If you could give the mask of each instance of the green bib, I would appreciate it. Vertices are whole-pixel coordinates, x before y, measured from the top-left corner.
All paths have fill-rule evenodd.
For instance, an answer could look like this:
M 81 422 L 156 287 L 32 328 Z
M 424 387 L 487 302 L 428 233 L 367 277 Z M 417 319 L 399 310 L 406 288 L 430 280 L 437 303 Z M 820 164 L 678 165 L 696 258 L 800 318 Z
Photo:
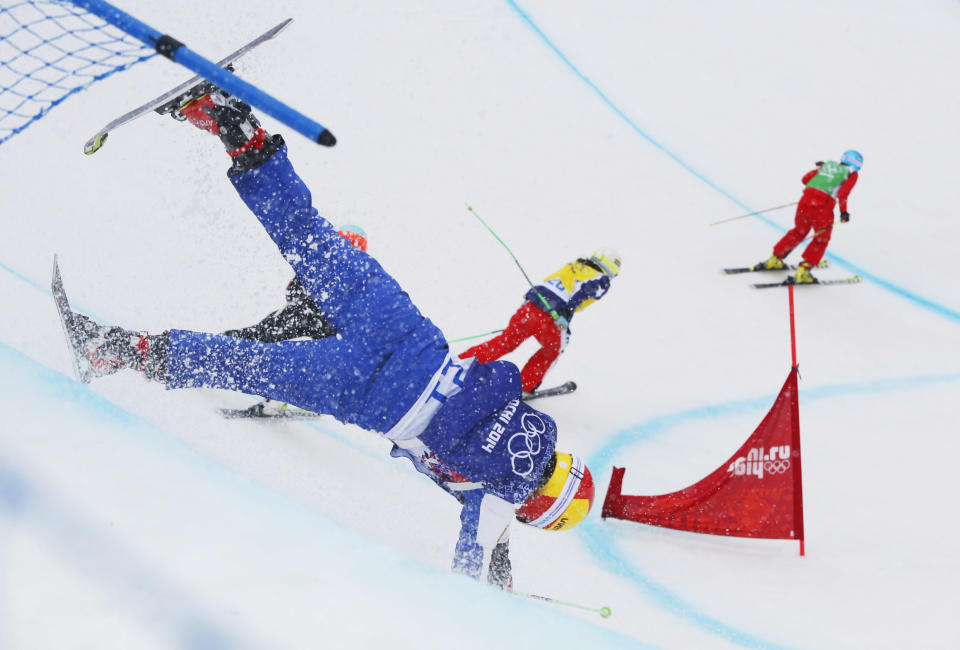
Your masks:
M 833 161 L 828 161 L 821 165 L 817 173 L 806 185 L 806 187 L 820 190 L 829 195 L 833 196 L 836 190 L 849 176 L 851 172 L 850 168 Z

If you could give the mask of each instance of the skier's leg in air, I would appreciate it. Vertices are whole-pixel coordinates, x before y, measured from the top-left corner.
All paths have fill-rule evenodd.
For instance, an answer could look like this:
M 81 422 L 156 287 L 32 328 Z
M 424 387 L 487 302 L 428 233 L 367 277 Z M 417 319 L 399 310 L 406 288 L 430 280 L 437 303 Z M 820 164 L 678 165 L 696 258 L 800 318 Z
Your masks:
M 169 388 L 210 387 L 246 392 L 284 401 L 377 431 L 387 431 L 410 409 L 449 354 L 446 342 L 438 328 L 421 314 L 398 284 L 371 256 L 353 247 L 313 207 L 311 193 L 290 164 L 282 138 L 267 135 L 245 105 L 215 89 L 181 109 L 184 116 L 202 128 L 219 135 L 233 161 L 227 175 L 243 201 L 257 217 L 339 336 L 316 340 L 267 343 L 175 329 L 155 337 L 111 334 L 111 342 L 126 341 L 122 354 L 108 345 L 93 345 L 94 361 L 106 371 L 122 366 L 143 366 L 154 370 L 147 375 L 164 382 Z M 141 359 L 131 358 L 130 345 L 142 351 Z M 97 334 L 92 342 L 103 343 L 106 338 Z
M 526 393 L 534 390 L 541 384 L 546 373 L 558 359 L 569 339 L 569 330 L 558 328 L 552 318 L 544 313 L 546 318 L 542 325 L 535 333 L 537 341 L 541 344 L 541 348 L 534 353 L 521 370 L 521 378 L 523 389 Z

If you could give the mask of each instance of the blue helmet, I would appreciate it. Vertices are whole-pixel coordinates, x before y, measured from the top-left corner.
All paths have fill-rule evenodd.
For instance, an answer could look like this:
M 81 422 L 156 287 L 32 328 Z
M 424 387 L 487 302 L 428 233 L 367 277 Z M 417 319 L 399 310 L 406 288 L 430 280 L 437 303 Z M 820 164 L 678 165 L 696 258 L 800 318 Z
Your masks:
M 863 162 L 863 157 L 857 150 L 846 150 L 841 157 L 841 163 L 850 167 L 855 171 L 859 171 Z

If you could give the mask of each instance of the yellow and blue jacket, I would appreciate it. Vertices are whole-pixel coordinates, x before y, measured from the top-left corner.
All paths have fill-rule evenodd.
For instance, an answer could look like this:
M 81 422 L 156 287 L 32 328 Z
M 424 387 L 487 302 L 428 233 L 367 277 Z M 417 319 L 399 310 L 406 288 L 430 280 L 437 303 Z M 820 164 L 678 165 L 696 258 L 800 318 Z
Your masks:
M 585 259 L 578 259 L 549 276 L 540 284 L 526 293 L 525 300 L 549 313 L 551 309 L 568 321 L 574 313 L 583 309 L 603 296 L 610 288 L 610 279 L 597 264 Z M 549 306 L 544 305 L 544 299 Z

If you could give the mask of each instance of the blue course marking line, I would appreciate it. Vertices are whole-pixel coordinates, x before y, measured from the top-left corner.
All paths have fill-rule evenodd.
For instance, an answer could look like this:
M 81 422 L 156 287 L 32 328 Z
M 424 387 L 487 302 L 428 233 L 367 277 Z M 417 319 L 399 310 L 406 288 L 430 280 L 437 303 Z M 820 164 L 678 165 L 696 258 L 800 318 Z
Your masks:
M 626 554 L 620 551 L 609 532 L 603 529 L 603 525 L 594 520 L 582 524 L 581 538 L 585 538 L 587 546 L 603 568 L 611 574 L 626 578 L 638 586 L 661 608 L 683 619 L 691 621 L 698 627 L 736 645 L 748 648 L 757 648 L 767 650 L 788 650 L 789 646 L 784 646 L 765 640 L 724 623 L 699 611 L 695 607 L 667 588 L 656 582 L 625 560 Z
M 612 436 L 589 460 L 589 465 L 606 467 L 624 449 L 638 443 L 652 441 L 659 435 L 675 427 L 698 420 L 714 420 L 721 417 L 736 416 L 753 411 L 761 412 L 770 408 L 776 397 L 776 392 L 765 396 L 713 405 L 701 406 L 686 410 L 654 417 Z M 828 385 L 810 388 L 801 387 L 799 395 L 801 402 L 816 401 L 854 395 L 886 393 L 921 388 L 942 383 L 960 381 L 960 373 L 887 379 L 850 384 Z
M 594 516 L 583 525 L 580 534 L 593 555 L 608 572 L 626 578 L 651 598 L 657 605 L 679 617 L 688 620 L 703 629 L 736 644 L 750 648 L 785 648 L 739 630 L 707 615 L 664 586 L 654 581 L 629 560 L 628 556 L 620 551 L 612 536 Z M 627 429 L 615 435 L 588 459 L 587 466 L 606 468 L 623 449 L 644 442 L 649 442 L 674 427 L 696 421 L 714 421 L 720 417 L 741 415 L 753 411 L 762 412 L 772 406 L 776 393 L 755 398 L 699 407 L 655 417 Z M 922 388 L 943 383 L 960 382 L 960 373 L 888 379 L 865 383 L 830 385 L 800 390 L 800 402 L 819 401 L 852 395 L 873 394 Z
M 931 311 L 956 323 L 960 323 L 960 312 L 952 309 L 934 301 L 923 297 L 891 282 L 881 278 L 845 259 L 829 252 L 827 257 L 850 271 L 898 296 L 903 298 L 921 307 Z
M 544 42 L 578 77 L 596 93 L 605 104 L 619 116 L 638 134 L 681 166 L 713 189 L 748 211 L 753 211 L 747 205 L 707 178 L 684 161 L 669 149 L 656 140 L 642 129 L 629 117 L 601 90 L 567 58 L 565 54 L 554 44 L 524 10 L 520 8 L 514 0 L 507 0 L 507 4 L 525 21 Z
M 722 187 L 705 176 L 642 129 L 578 68 L 572 62 L 549 38 L 522 8 L 513 0 L 506 0 L 507 5 L 517 13 L 520 17 L 581 81 L 585 83 L 591 90 L 635 132 L 687 171 L 714 190 L 748 212 L 752 212 L 756 210 L 734 196 Z M 837 262 L 842 266 L 886 290 L 938 315 L 960 324 L 960 312 L 910 291 L 861 268 L 836 255 L 828 254 L 827 257 Z M 781 232 L 786 232 L 786 229 L 765 217 L 756 215 L 762 222 Z
M 8 273 L 32 287 L 48 294 L 52 296 L 52 295 L 48 288 L 38 284 L 29 278 L 21 274 L 10 267 L 0 262 L 0 268 Z

